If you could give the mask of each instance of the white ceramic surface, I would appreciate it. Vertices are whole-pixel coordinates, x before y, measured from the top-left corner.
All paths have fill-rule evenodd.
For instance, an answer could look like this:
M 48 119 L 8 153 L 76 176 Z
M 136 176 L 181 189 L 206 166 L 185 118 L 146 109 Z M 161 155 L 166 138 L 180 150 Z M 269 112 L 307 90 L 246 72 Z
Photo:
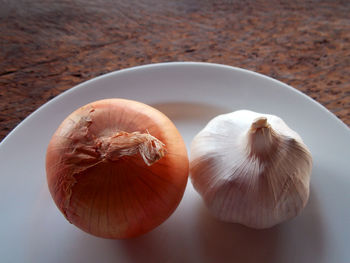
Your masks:
M 71 89 L 44 105 L 27 118 L 3 140 L 0 146 L 0 262 L 33 262 L 38 263 L 87 262 L 163 262 L 204 262 L 293 262 L 304 263 L 316 262 L 349 263 L 350 259 L 350 129 L 319 104 L 291 87 L 270 78 L 245 70 L 220 65 L 201 63 L 164 63 L 133 68 L 111 73 L 86 82 Z M 314 162 L 309 203 L 301 215 L 272 229 L 262 230 L 253 230 L 234 224 L 221 223 L 211 217 L 189 181 L 183 200 L 173 215 L 163 224 L 151 232 L 139 238 L 124 241 L 102 239 L 86 234 L 67 222 L 55 206 L 47 189 L 45 171 L 45 151 L 51 136 L 61 121 L 76 108 L 92 101 L 110 97 L 118 97 L 138 100 L 154 106 L 162 111 L 172 119 L 182 134 L 188 147 L 193 136 L 213 117 L 219 114 L 243 108 L 277 115 L 284 119 L 288 125 L 299 133 L 313 154 Z

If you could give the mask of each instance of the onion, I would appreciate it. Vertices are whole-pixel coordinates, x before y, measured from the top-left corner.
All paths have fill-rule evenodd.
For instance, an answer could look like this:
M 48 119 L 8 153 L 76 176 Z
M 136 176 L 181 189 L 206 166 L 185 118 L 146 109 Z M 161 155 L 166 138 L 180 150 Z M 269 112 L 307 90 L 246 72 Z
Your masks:
M 188 159 L 185 145 L 180 134 L 172 122 L 161 112 L 149 106 L 139 102 L 121 99 L 105 99 L 88 104 L 76 110 L 64 120 L 52 137 L 47 150 L 46 159 L 46 167 L 48 186 L 54 201 L 67 220 L 84 231 L 99 237 L 121 239 L 139 236 L 155 228 L 167 219 L 175 210 L 182 198 L 188 180 Z

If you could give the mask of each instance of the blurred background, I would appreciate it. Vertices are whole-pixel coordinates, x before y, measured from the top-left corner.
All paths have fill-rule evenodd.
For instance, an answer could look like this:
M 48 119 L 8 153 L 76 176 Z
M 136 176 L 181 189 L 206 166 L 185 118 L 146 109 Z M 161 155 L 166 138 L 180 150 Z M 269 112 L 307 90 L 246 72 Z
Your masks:
M 144 64 L 175 61 L 199 61 L 225 64 L 258 72 L 284 82 L 305 93 L 323 105 L 349 126 L 350 118 L 350 1 L 330 0 L 326 1 L 316 0 L 272 1 L 254 0 L 245 1 L 233 0 L 181 0 L 177 1 L 155 0 L 66 0 L 59 1 L 46 0 L 0 0 L 0 141 L 22 120 L 40 106 L 62 92 L 82 82 L 108 72 Z

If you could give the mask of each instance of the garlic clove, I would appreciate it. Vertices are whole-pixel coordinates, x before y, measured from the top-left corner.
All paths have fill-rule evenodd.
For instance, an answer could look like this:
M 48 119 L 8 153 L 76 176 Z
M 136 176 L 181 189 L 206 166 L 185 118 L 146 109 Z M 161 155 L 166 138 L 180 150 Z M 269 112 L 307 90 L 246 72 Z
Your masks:
M 282 222 L 299 214 L 306 204 L 309 196 L 309 187 L 312 164 L 311 154 L 297 133 L 289 128 L 280 117 L 244 110 L 222 115 L 211 120 L 205 128 L 194 138 L 191 147 L 190 169 L 192 182 L 195 188 L 204 200 L 207 206 L 214 216 L 224 221 L 240 223 L 253 228 L 267 228 Z

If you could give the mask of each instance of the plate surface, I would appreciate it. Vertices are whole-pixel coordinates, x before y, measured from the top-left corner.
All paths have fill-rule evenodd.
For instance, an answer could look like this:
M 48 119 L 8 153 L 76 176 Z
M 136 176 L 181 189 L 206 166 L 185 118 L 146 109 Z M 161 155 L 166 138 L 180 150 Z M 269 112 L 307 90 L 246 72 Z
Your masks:
M 41 107 L 22 122 L 0 143 L 0 253 L 2 262 L 87 262 L 221 262 L 337 262 L 350 262 L 350 129 L 319 104 L 296 90 L 280 82 L 253 72 L 221 65 L 202 63 L 166 63 L 138 67 L 114 72 L 83 83 L 67 91 Z M 245 109 L 278 115 L 293 129 L 299 133 L 313 154 L 314 162 L 309 203 L 301 215 L 276 227 L 265 230 L 252 230 L 239 225 L 219 222 L 210 215 L 189 181 L 184 197 L 176 211 L 167 221 L 151 232 L 136 239 L 120 241 L 97 238 L 81 231 L 66 221 L 54 204 L 47 189 L 45 171 L 45 151 L 51 136 L 63 119 L 76 108 L 94 100 L 116 97 L 138 100 L 156 107 L 173 120 L 183 136 L 188 148 L 193 137 L 214 116 L 240 109 Z

